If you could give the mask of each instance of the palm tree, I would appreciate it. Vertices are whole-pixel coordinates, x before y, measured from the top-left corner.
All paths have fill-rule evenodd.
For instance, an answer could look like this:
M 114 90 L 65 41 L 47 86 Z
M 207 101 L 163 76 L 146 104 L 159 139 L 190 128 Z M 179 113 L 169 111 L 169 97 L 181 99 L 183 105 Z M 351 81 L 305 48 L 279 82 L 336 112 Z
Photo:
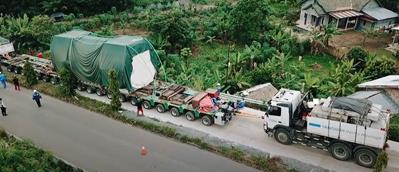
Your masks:
M 311 32 L 311 54 L 314 54 L 315 55 L 320 53 L 320 48 L 325 46 L 324 45 L 322 41 L 321 42 L 322 38 L 322 35 L 319 30 L 313 29 Z

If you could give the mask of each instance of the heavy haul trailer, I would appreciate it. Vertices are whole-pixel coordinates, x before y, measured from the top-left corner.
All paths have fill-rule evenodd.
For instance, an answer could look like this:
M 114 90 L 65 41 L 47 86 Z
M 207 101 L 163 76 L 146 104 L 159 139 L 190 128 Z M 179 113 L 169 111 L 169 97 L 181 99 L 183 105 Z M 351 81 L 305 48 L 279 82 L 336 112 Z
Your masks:
M 147 109 L 155 108 L 159 113 L 163 113 L 169 111 L 172 116 L 176 117 L 184 115 L 187 120 L 192 121 L 201 118 L 202 125 L 209 126 L 213 124 L 220 125 L 226 125 L 231 120 L 235 110 L 226 102 L 217 106 L 213 105 L 212 98 L 215 98 L 219 96 L 218 90 L 210 89 L 204 92 L 198 92 L 185 87 L 173 84 L 156 81 L 149 85 L 129 93 L 125 90 L 120 90 L 124 98 L 130 100 L 132 105 L 135 105 L 139 98 L 143 101 L 143 107 Z
M 37 57 L 24 54 L 20 55 L 15 56 L 17 57 L 10 57 L 9 59 L 5 58 L 2 60 L 2 64 L 6 67 L 9 72 L 13 72 L 16 74 L 22 74 L 25 62 L 28 61 L 30 62 L 36 74 L 38 80 L 42 80 L 46 82 L 52 81 L 50 82 L 56 85 L 59 81 L 59 77 L 54 68 L 52 64 L 51 60 L 43 59 Z
M 389 112 L 383 111 L 381 106 L 364 99 L 354 99 L 345 97 L 337 98 L 331 98 L 320 100 L 316 99 L 311 102 L 304 103 L 302 94 L 298 91 L 282 89 L 275 95 L 269 103 L 269 108 L 264 117 L 264 128 L 265 132 L 271 135 L 280 143 L 288 145 L 294 143 L 300 144 L 329 151 L 334 158 L 345 161 L 354 158 L 357 164 L 366 167 L 371 167 L 375 164 L 378 153 L 386 147 L 390 116 Z

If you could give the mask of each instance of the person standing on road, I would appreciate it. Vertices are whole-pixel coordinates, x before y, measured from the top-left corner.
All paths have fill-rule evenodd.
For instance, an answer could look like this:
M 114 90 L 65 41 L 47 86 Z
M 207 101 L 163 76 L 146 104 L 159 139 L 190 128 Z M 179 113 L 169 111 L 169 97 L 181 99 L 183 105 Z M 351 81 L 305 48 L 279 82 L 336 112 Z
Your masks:
M 1 72 L 0 73 L 0 81 L 2 84 L 5 89 L 6 87 L 6 80 L 7 80 L 5 75 Z
M 3 102 L 2 98 L 0 98 L 0 107 L 2 115 L 3 116 L 7 116 L 6 110 L 6 106 L 4 104 L 4 100 Z
M 18 78 L 15 76 L 14 75 L 13 81 L 14 87 L 15 85 L 15 90 L 20 91 L 20 86 Z
M 137 108 L 137 116 L 143 116 L 144 116 L 143 107 L 142 103 L 143 105 L 143 101 L 140 99 L 139 98 L 136 104 Z M 141 111 L 141 115 L 140 114 Z
M 36 91 L 38 90 L 34 90 L 33 93 L 32 98 L 37 104 L 39 108 L 41 107 L 41 103 L 40 99 L 42 98 L 39 92 Z

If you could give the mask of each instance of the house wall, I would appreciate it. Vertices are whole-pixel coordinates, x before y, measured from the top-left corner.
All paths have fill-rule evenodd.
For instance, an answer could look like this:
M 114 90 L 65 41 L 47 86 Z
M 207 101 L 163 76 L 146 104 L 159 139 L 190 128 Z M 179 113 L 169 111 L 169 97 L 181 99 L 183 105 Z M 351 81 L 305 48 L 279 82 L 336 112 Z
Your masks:
M 305 25 L 307 26 L 311 25 L 312 21 L 312 16 L 321 17 L 320 20 L 320 25 L 327 25 L 329 21 L 329 16 L 327 15 L 319 16 L 316 12 L 311 6 L 310 8 L 309 8 L 305 10 L 301 10 L 300 17 L 300 21 L 299 21 L 301 25 Z M 307 15 L 306 25 L 305 23 L 305 12 Z
M 383 20 L 376 22 L 375 27 L 376 29 L 380 29 L 385 27 L 389 27 L 388 26 L 393 24 L 396 23 L 396 19 L 394 17 L 393 19 L 389 19 Z

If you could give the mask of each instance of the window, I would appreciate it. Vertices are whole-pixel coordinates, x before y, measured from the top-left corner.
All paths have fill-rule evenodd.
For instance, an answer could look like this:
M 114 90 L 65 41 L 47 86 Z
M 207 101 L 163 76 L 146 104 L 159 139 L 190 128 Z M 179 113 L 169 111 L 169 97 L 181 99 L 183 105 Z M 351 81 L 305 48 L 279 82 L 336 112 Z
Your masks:
M 268 109 L 268 114 L 274 116 L 281 116 L 281 108 L 276 106 L 271 106 L 269 110 Z
M 304 17 L 305 21 L 304 19 L 304 25 L 308 24 L 307 23 L 307 17 L 308 17 L 307 13 L 304 13 Z

